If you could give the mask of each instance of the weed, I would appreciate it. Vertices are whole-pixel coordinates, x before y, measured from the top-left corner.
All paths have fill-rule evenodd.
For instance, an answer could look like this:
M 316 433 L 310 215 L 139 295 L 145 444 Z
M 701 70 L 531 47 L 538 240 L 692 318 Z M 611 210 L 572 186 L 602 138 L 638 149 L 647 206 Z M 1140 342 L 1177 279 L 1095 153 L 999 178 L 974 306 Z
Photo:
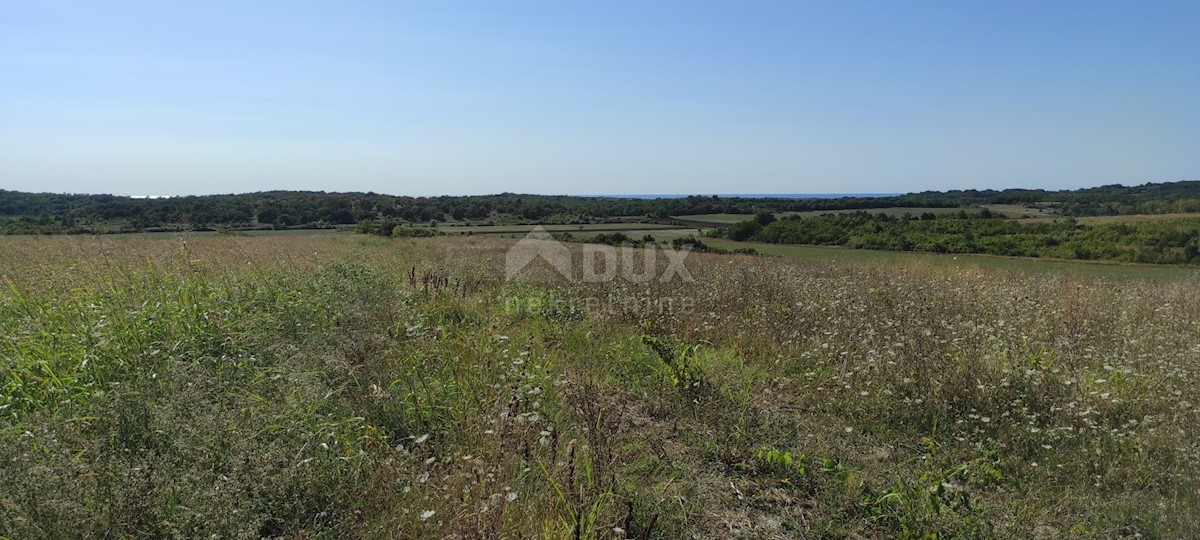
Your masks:
M 697 346 L 691 345 L 681 347 L 676 350 L 660 339 L 652 336 L 643 335 L 641 339 L 643 343 L 650 347 L 669 370 L 670 377 L 674 386 L 681 389 L 696 390 L 705 384 L 704 372 L 696 365 Z

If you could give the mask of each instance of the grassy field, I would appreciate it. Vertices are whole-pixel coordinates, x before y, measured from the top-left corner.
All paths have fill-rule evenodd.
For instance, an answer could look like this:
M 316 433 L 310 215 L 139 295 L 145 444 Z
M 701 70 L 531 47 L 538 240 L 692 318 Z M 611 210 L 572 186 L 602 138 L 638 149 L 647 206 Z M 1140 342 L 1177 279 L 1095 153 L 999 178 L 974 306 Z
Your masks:
M 397 240 L 359 235 L 277 235 L 268 237 L 0 237 L 0 536 L 11 538 L 449 538 L 1194 538 L 1200 535 L 1200 446 L 1194 432 L 1200 417 L 1200 300 L 1194 281 L 1126 279 L 1057 272 L 1027 272 L 916 257 L 875 261 L 690 254 L 685 265 L 693 281 L 577 282 L 537 266 L 522 280 L 504 279 L 508 239 L 472 237 Z
M 774 217 L 797 216 L 819 216 L 825 214 L 850 214 L 850 212 L 870 212 L 870 214 L 886 214 L 890 216 L 901 216 L 907 214 L 918 216 L 928 212 L 932 214 L 958 214 L 959 208 L 901 208 L 897 205 L 896 208 L 877 208 L 858 210 L 826 210 L 803 212 L 780 212 Z M 723 226 L 741 221 L 751 220 L 755 216 L 751 214 L 698 214 L 686 216 L 672 216 L 686 222 L 711 223 L 715 226 Z M 1003 208 L 995 211 L 1013 212 L 1013 209 Z M 968 212 L 978 212 L 978 209 L 967 209 Z
M 1166 220 L 1188 218 L 1200 217 L 1200 214 L 1190 213 L 1176 213 L 1172 214 L 1136 214 L 1112 216 L 1088 216 L 1076 218 L 1079 223 L 1088 224 L 1100 224 L 1130 222 Z
M 1199 214 L 1174 213 L 1176 214 L 1138 214 L 1107 216 L 1088 216 L 1075 218 L 1079 223 L 1092 225 L 1097 224 L 1176 219 L 1197 217 Z M 987 205 L 988 210 L 1013 218 L 1048 219 L 1065 219 L 1064 216 L 1052 214 L 1047 210 L 1028 208 L 1018 205 Z M 674 216 L 678 219 L 701 223 L 709 223 L 715 226 L 726 225 L 754 218 L 753 214 L 704 214 L 696 215 Z M 886 208 L 864 210 L 871 213 L 880 213 L 895 216 L 902 216 L 906 214 L 917 215 L 926 212 L 937 214 L 957 213 L 960 208 Z M 805 212 L 791 212 L 775 214 L 779 217 L 790 215 L 813 216 L 824 214 L 856 212 L 860 210 L 837 210 L 833 211 Z M 967 209 L 968 212 L 978 212 L 978 210 Z
M 240 230 L 223 232 L 211 231 L 167 232 L 133 233 L 115 233 L 113 237 L 127 237 L 140 238 L 144 237 L 157 238 L 182 238 L 216 236 L 287 236 L 292 235 L 299 236 L 345 234 L 350 233 L 351 229 L 345 227 L 341 228 L 309 229 L 283 229 L 279 230 L 269 229 Z
M 628 233 L 632 231 L 663 230 L 680 229 L 676 226 L 648 223 L 629 222 L 628 223 L 587 224 L 575 225 L 542 225 L 541 227 L 550 232 L 569 232 L 574 234 L 585 233 L 614 232 L 618 231 Z M 448 234 L 466 234 L 470 233 L 478 235 L 485 234 L 523 234 L 532 230 L 538 225 L 483 225 L 481 226 L 439 226 L 438 229 Z
M 983 205 L 993 212 L 1001 214 L 1011 218 L 1022 218 L 1027 217 L 1031 218 L 1054 217 L 1052 208 L 1039 206 L 1031 207 L 1015 204 L 992 204 L 994 205 Z
M 856 262 L 881 265 L 918 264 L 957 267 L 975 267 L 986 270 L 1007 270 L 1033 274 L 1061 274 L 1065 275 L 1162 280 L 1189 281 L 1200 284 L 1200 269 L 1177 266 L 1143 265 L 1074 261 L 1047 260 L 1021 257 L 1002 257 L 972 254 L 941 254 L 852 249 L 839 247 L 740 242 L 717 238 L 702 238 L 705 244 L 730 251 L 738 249 L 751 248 L 762 254 L 808 260 Z
M 652 236 L 655 240 L 660 242 L 688 236 L 699 236 L 702 230 L 698 228 L 673 228 L 669 229 L 640 229 L 622 230 L 621 232 L 630 238 L 639 240 L 648 235 Z M 602 232 L 575 232 L 571 233 L 574 240 L 581 241 L 589 241 Z
M 962 209 L 958 208 L 922 207 L 913 208 L 909 207 L 892 207 L 890 208 L 868 209 L 860 210 L 856 209 L 842 210 L 798 212 L 787 212 L 778 214 L 777 217 L 784 217 L 794 215 L 805 217 L 819 216 L 825 214 L 832 214 L 853 213 L 863 211 L 874 214 L 881 214 L 898 217 L 906 215 L 919 216 L 923 213 L 929 213 L 937 215 L 958 213 Z M 969 213 L 978 213 L 979 209 L 964 209 Z
M 751 219 L 755 216 L 752 214 L 696 214 L 694 215 L 687 215 L 673 216 L 674 218 L 688 221 L 710 223 L 717 225 L 726 225 Z

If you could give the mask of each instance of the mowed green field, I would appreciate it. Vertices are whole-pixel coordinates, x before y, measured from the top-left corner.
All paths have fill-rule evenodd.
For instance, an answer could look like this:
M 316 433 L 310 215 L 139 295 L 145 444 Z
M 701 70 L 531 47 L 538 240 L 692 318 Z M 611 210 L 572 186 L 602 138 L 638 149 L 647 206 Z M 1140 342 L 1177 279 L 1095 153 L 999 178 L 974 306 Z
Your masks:
M 712 223 L 716 225 L 727 225 L 754 218 L 754 214 L 697 214 L 695 215 L 687 215 L 671 216 L 676 219 L 697 222 L 701 222 Z
M 1151 221 L 1193 218 L 1200 217 L 1200 213 L 1175 213 L 1173 214 L 1137 214 L 1114 216 L 1088 216 L 1075 218 L 1079 223 L 1088 224 L 1103 224 L 1128 222 Z
M 691 236 L 699 237 L 701 229 L 697 228 L 675 228 L 667 229 L 637 229 L 618 231 L 635 240 L 641 240 L 644 236 L 648 235 L 660 242 Z M 580 232 L 582 233 L 571 233 L 574 240 L 586 241 L 596 237 L 599 234 L 610 234 L 601 232 Z
M 906 215 L 919 216 L 923 213 L 928 213 L 936 215 L 951 214 L 957 213 L 962 209 L 956 208 L 924 207 L 911 208 L 909 207 L 891 207 L 889 208 L 867 209 L 856 209 L 798 212 L 789 212 L 777 214 L 777 217 L 784 217 L 794 215 L 805 217 L 817 216 L 827 214 L 835 214 L 865 212 L 875 214 L 880 214 L 898 217 Z M 969 213 L 978 213 L 980 209 L 964 209 Z
M 565 232 L 574 233 L 625 232 L 636 231 L 681 229 L 677 226 L 649 223 L 626 222 L 622 223 L 566 225 L 541 225 L 539 226 L 549 232 Z M 540 225 L 481 225 L 483 226 L 439 226 L 438 230 L 448 234 L 466 234 L 471 233 L 479 235 L 499 234 L 527 233 Z
M 789 212 L 777 213 L 776 217 L 795 216 L 807 217 L 828 214 L 863 212 L 900 216 L 907 214 L 918 216 L 923 213 L 931 213 L 937 215 L 955 213 L 959 212 L 960 208 L 925 208 L 891 207 L 889 208 L 830 210 L 803 212 Z M 672 217 L 686 222 L 709 223 L 716 225 L 727 225 L 754 218 L 754 214 L 698 214 L 696 215 L 681 215 Z M 978 213 L 979 209 L 966 209 L 970 213 Z
M 850 249 L 825 246 L 787 245 L 756 242 L 741 242 L 715 238 L 702 238 L 703 243 L 726 250 L 750 248 L 767 255 L 809 260 L 840 261 L 892 265 L 932 265 L 1015 271 L 1032 274 L 1055 274 L 1104 277 L 1193 281 L 1200 282 L 1200 269 L 1174 266 L 1121 264 L 1080 261 L 1067 261 L 1012 257 L 1005 257 L 971 254 L 942 254 Z
M 116 233 L 110 236 L 117 237 L 132 237 L 173 238 L 191 236 L 199 237 L 218 236 L 299 236 L 346 234 L 350 234 L 353 229 L 346 227 L 339 228 L 315 229 L 284 229 L 280 230 L 268 229 L 238 230 L 222 232 L 216 231 L 155 232 L 143 233 Z
M 856 210 L 842 210 L 778 213 L 777 218 L 792 215 L 808 217 L 826 214 L 851 213 L 862 211 L 897 216 L 902 216 L 906 214 L 917 216 L 926 212 L 938 215 L 959 213 L 960 208 L 913 208 L 895 207 L 891 208 Z M 1175 213 L 1171 214 L 1138 214 L 1107 216 L 1087 216 L 1075 218 L 1080 224 L 1100 224 L 1145 221 L 1167 220 L 1199 217 L 1198 213 Z M 1012 218 L 1039 220 L 1067 219 L 1066 217 L 1052 213 L 1049 209 L 1029 208 L 1019 205 L 985 205 L 989 210 Z M 699 223 L 710 223 L 714 226 L 723 226 L 754 218 L 753 214 L 704 214 L 673 216 L 677 219 Z M 978 213 L 980 209 L 964 209 L 969 213 Z

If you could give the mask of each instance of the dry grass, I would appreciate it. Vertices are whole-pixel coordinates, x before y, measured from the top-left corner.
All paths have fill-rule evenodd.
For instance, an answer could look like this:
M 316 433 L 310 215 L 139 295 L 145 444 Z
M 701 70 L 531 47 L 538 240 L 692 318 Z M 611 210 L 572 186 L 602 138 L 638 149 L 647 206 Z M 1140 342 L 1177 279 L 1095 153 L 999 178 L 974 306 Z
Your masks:
M 394 241 L 370 237 L 0 238 L 0 537 L 149 537 L 782 538 L 943 537 L 1182 538 L 1200 536 L 1198 503 L 1200 303 L 1194 284 L 1041 275 L 919 264 L 838 263 L 695 254 L 687 261 L 694 283 L 567 282 L 543 268 L 532 282 L 504 282 L 505 240 L 472 238 Z M 663 343 L 664 356 L 642 342 L 647 334 Z

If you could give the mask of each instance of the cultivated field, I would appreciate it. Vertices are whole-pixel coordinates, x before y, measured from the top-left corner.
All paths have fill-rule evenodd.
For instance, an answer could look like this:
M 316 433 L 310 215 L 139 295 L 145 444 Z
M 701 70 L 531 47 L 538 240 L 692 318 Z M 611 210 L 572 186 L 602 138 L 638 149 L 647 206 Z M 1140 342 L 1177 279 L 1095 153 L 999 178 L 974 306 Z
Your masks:
M 2 237 L 0 253 L 0 536 L 15 538 L 111 537 L 498 538 L 1189 538 L 1200 536 L 1200 385 L 1200 297 L 1195 280 L 1122 279 L 904 259 L 859 261 L 692 254 L 685 264 L 694 281 L 585 283 L 538 267 L 527 281 L 505 281 L 507 239 L 466 237 L 402 240 L 346 235 L 249 237 Z
M 802 212 L 783 212 L 775 213 L 776 217 L 797 216 L 809 217 L 830 214 L 837 214 L 863 212 L 893 216 L 897 217 L 906 215 L 919 216 L 924 213 L 928 213 L 937 215 L 958 213 L 961 209 L 973 214 L 980 212 L 979 208 L 915 207 L 889 207 L 883 208 L 833 210 L 826 210 Z M 674 216 L 674 218 L 691 223 L 707 223 L 715 226 L 726 225 L 753 219 L 754 214 L 697 214 Z M 1034 210 L 1015 205 L 989 205 L 988 209 L 1012 217 L 1021 217 L 1027 215 L 1046 215 Z
M 676 219 L 692 222 L 710 223 L 716 225 L 727 225 L 755 218 L 753 214 L 696 214 L 692 215 L 688 215 L 672 216 Z
M 1136 214 L 1109 216 L 1086 216 L 1076 218 L 1078 222 L 1086 224 L 1099 224 L 1150 221 L 1181 219 L 1200 217 L 1200 214 L 1192 213 L 1173 213 L 1171 214 Z
M 908 208 L 896 207 L 892 208 L 857 210 L 839 210 L 804 212 L 794 212 L 776 213 L 777 217 L 796 215 L 808 217 L 826 214 L 852 213 L 862 211 L 897 216 L 902 216 L 906 214 L 917 216 L 927 212 L 937 215 L 958 213 L 961 208 Z M 1170 213 L 1166 214 L 1134 214 L 1107 216 L 1086 216 L 1074 218 L 1080 223 L 1088 225 L 1129 222 L 1168 220 L 1196 217 L 1200 214 L 1190 213 Z M 1018 205 L 985 205 L 990 211 L 1014 218 L 1043 219 L 1048 220 L 1067 218 L 1056 214 L 1046 209 L 1028 208 Z M 675 216 L 678 219 L 693 223 L 705 223 L 714 226 L 723 226 L 755 218 L 753 214 L 699 214 L 693 215 Z M 978 213 L 979 209 L 964 209 L 969 213 Z
M 1069 277 L 1124 278 L 1159 281 L 1166 280 L 1192 282 L 1200 288 L 1200 269 L 1173 265 L 1146 265 L 1083 261 L 1041 259 L 1025 257 L 1005 257 L 977 254 L 944 254 L 856 249 L 832 246 L 794 245 L 744 241 L 740 242 L 726 239 L 705 237 L 701 239 L 706 245 L 730 251 L 738 249 L 751 248 L 764 255 L 818 261 L 857 263 L 872 265 L 916 265 L 947 266 L 957 268 L 974 268 L 986 271 L 998 270 L 1031 274 L 1051 274 Z

